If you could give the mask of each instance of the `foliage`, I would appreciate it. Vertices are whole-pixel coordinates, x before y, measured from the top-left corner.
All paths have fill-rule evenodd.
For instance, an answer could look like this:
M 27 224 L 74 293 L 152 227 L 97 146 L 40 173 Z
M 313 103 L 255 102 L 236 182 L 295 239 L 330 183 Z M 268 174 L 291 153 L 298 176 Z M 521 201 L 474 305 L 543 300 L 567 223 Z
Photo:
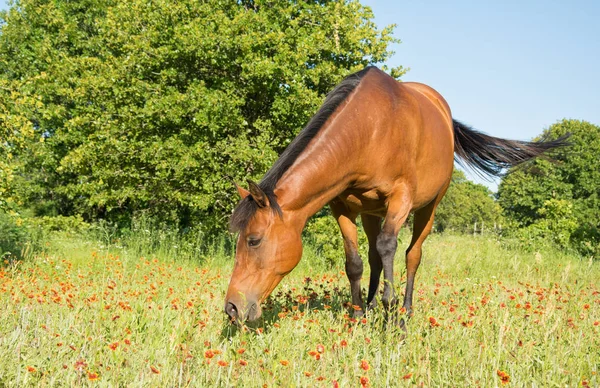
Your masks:
M 234 261 L 213 250 L 204 264 L 182 258 L 178 254 L 141 257 L 128 249 L 87 240 L 62 239 L 45 241 L 46 252 L 33 259 L 0 268 L 0 374 L 1 386 L 127 386 L 134 383 L 142 386 L 255 387 L 269 386 L 330 387 L 360 387 L 360 380 L 373 387 L 400 386 L 502 386 L 507 377 L 512 386 L 599 386 L 600 308 L 598 301 L 600 264 L 551 249 L 535 254 L 506 248 L 494 239 L 437 234 L 428 239 L 416 282 L 415 308 L 406 333 L 394 325 L 384 326 L 381 308 L 371 311 L 363 321 L 349 318 L 349 285 L 341 263 L 328 270 L 319 256 L 306 255 L 297 268 L 283 280 L 264 307 L 265 320 L 245 331 L 232 329 L 222 312 L 224 292 Z M 400 272 L 403 266 L 399 249 L 396 270 Z M 399 293 L 403 283 L 398 275 L 396 285 Z M 366 270 L 363 285 L 370 275 Z
M 435 230 L 439 232 L 446 231 L 471 232 L 476 222 L 481 229 L 482 224 L 491 229 L 494 225 L 502 222 L 501 210 L 499 206 L 493 198 L 490 190 L 483 185 L 474 183 L 468 180 L 462 170 L 455 169 L 452 176 L 452 180 L 447 192 L 436 210 L 435 223 Z
M 134 214 L 141 213 L 184 226 L 194 225 L 208 231 L 226 226 L 226 218 L 237 200 L 232 182 L 259 178 L 318 108 L 326 93 L 345 76 L 370 64 L 382 63 L 389 57 L 388 44 L 397 41 L 391 36 L 393 25 L 378 31 L 373 21 L 373 12 L 356 1 L 336 1 L 300 2 L 288 0 L 258 1 L 133 1 L 91 0 L 77 1 L 19 0 L 4 14 L 0 38 L 0 102 L 2 127 L 2 156 L 12 155 L 0 168 L 3 190 L 34 209 L 37 215 L 82 215 L 86 221 L 101 219 L 127 224 Z M 401 67 L 389 71 L 398 78 L 404 71 Z M 26 142 L 26 149 L 16 146 Z
M 30 230 L 25 226 L 20 218 L 16 218 L 0 210 L 0 260 L 8 260 L 19 259 L 23 257 L 25 252 L 28 250 L 32 240 Z
M 526 228 L 516 233 L 534 239 L 551 240 L 562 246 L 572 246 L 584 254 L 600 257 L 600 171 L 598 167 L 600 151 L 600 127 L 583 121 L 565 119 L 545 130 L 541 137 L 554 139 L 571 132 L 570 146 L 553 152 L 548 159 L 538 159 L 522 167 L 517 167 L 503 179 L 499 187 L 498 200 L 506 215 L 515 222 L 519 228 Z

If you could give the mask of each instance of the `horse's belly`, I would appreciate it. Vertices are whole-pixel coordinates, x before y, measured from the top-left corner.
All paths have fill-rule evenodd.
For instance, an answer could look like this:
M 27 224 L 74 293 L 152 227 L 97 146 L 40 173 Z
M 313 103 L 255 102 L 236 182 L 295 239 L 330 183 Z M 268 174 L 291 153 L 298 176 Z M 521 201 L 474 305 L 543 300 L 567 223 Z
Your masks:
M 338 199 L 342 201 L 351 212 L 356 214 L 363 213 L 367 213 L 377 215 L 384 216 L 386 211 L 385 200 L 384 195 L 376 190 L 362 191 L 349 190 L 338 196 Z

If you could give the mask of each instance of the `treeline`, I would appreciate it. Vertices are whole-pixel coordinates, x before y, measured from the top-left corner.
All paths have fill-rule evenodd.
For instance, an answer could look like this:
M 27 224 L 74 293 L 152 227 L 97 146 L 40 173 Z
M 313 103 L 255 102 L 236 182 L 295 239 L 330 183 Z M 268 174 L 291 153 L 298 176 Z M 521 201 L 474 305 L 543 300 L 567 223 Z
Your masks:
M 393 25 L 378 30 L 371 10 L 356 1 L 199 1 L 86 0 L 17 0 L 0 18 L 0 225 L 28 221 L 57 228 L 65 225 L 105 222 L 127 229 L 134 220 L 142 218 L 183 231 L 196 230 L 208 237 L 222 235 L 237 197 L 232 183 L 259 179 L 323 102 L 326 93 L 347 75 L 369 64 L 378 64 L 398 80 L 405 71 L 402 67 L 388 69 L 384 64 L 391 54 Z M 588 255 L 598 255 L 600 238 L 598 184 L 599 127 L 581 121 L 563 121 L 551 127 L 542 135 L 552 137 L 571 131 L 573 146 L 517 169 L 502 181 L 497 199 L 483 186 L 468 181 L 460 171 L 455 172 L 452 185 L 438 212 L 436 226 L 437 231 L 472 232 L 473 223 L 500 224 L 520 238 L 544 240 L 575 248 Z M 13 227 L 0 238 L 19 233 Z

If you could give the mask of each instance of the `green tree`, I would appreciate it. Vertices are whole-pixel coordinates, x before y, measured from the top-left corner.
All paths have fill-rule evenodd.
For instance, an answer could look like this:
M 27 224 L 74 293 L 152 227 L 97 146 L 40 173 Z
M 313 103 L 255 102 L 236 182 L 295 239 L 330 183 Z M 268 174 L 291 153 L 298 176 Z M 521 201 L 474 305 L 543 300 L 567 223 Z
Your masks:
M 83 215 L 85 219 L 128 220 L 138 211 L 184 226 L 195 225 L 207 230 L 225 226 L 227 217 L 237 198 L 231 182 L 260 177 L 319 107 L 327 92 L 347 75 L 369 64 L 382 64 L 390 55 L 393 25 L 378 31 L 371 10 L 356 1 L 243 0 L 238 1 L 110 0 L 17 0 L 3 17 L 0 36 L 0 106 L 5 114 L 0 118 L 12 137 L 26 131 L 31 139 L 20 153 L 2 137 L 3 152 L 13 154 L 13 160 L 0 168 L 15 179 L 5 188 L 41 215 Z M 401 67 L 388 70 L 398 79 L 404 71 Z M 10 102 L 15 93 L 25 98 L 22 103 Z
M 541 158 L 515 169 L 503 179 L 499 187 L 498 199 L 505 213 L 527 236 L 540 238 L 553 241 L 562 246 L 571 245 L 584 254 L 599 256 L 600 249 L 600 127 L 584 121 L 565 119 L 553 125 L 542 133 L 542 137 L 554 139 L 571 132 L 570 146 L 554 151 L 548 159 Z
M 490 228 L 502 222 L 501 209 L 492 196 L 492 193 L 486 186 L 469 181 L 462 170 L 455 169 L 452 176 L 452 180 L 447 192 L 436 210 L 435 223 L 435 231 L 444 231 L 472 232 L 475 222 L 481 227 L 482 224 Z

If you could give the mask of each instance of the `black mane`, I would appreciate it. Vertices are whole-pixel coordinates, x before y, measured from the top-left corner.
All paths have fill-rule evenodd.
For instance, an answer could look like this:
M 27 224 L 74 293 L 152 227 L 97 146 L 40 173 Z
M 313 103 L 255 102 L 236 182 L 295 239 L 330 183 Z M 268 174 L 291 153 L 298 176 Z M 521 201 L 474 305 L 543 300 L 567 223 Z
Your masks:
M 326 122 L 330 117 L 355 89 L 367 72 L 374 67 L 369 66 L 364 69 L 348 76 L 329 93 L 320 109 L 312 118 L 306 126 L 283 152 L 273 166 L 265 175 L 259 184 L 259 186 L 267 196 L 272 210 L 280 216 L 282 215 L 281 210 L 274 192 L 276 185 L 285 172 L 289 169 Z M 230 231 L 235 232 L 244 229 L 248 222 L 258 209 L 258 204 L 249 196 L 240 202 L 234 211 L 230 220 Z

